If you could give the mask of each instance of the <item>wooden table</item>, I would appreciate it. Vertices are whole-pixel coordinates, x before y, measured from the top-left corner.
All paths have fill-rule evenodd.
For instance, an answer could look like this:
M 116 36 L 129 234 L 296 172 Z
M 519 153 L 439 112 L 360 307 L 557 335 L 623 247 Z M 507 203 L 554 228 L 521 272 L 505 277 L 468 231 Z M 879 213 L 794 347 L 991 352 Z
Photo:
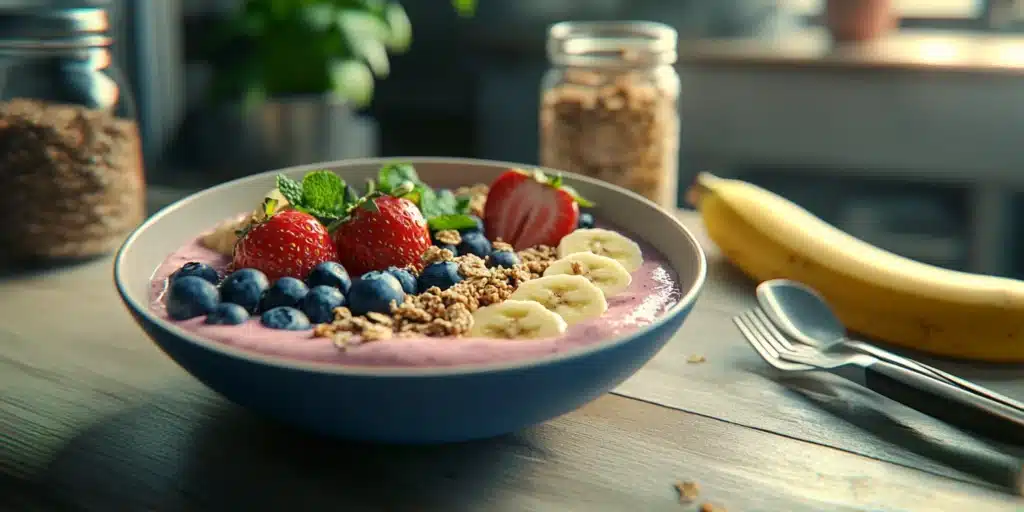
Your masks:
M 258 419 L 212 393 L 172 363 L 141 333 L 117 299 L 111 283 L 111 261 L 106 259 L 73 268 L 5 277 L 0 287 L 0 510 L 197 511 L 201 510 L 590 511 L 687 511 L 707 502 L 742 511 L 899 510 L 1023 510 L 1024 502 L 994 487 L 936 470 L 886 462 L 727 419 L 731 409 L 746 406 L 725 387 L 713 400 L 721 414 L 697 413 L 611 393 L 575 412 L 529 430 L 491 440 L 436 447 L 370 446 L 316 438 Z M 712 280 L 680 337 L 735 337 L 729 316 L 745 306 L 751 285 L 731 273 L 709 243 Z M 681 481 L 696 482 L 702 491 L 694 503 L 680 504 L 672 484 Z M 722 368 L 727 379 L 740 379 L 747 368 Z M 693 214 L 682 214 L 688 225 L 699 226 Z M 739 344 L 729 350 L 748 351 Z

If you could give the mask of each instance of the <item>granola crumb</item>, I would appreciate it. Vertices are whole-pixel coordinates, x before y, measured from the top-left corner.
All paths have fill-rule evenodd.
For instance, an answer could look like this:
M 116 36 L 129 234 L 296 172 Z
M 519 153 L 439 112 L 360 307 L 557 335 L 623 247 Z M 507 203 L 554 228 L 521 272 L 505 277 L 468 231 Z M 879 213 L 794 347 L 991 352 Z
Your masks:
M 513 246 L 504 241 L 500 238 L 496 238 L 492 243 L 492 249 L 495 251 L 514 251 Z
M 692 354 L 687 359 L 687 363 L 698 364 L 706 362 L 706 357 L 702 355 L 698 354 Z
M 450 261 L 455 259 L 455 255 L 450 250 L 441 248 L 436 246 L 432 246 L 427 248 L 422 257 L 423 265 L 428 265 L 434 263 L 444 261 Z
M 457 230 L 441 230 L 436 233 L 435 237 L 437 241 L 446 244 L 454 245 L 458 245 L 462 240 L 461 235 Z
M 534 247 L 518 252 L 519 257 L 522 262 L 534 277 L 541 277 L 548 266 L 557 259 L 557 250 L 552 247 L 544 245 Z
M 701 512 L 728 512 L 726 508 L 722 506 L 710 503 L 703 503 L 698 510 Z
M 489 190 L 489 186 L 485 184 L 479 184 L 469 187 L 458 187 L 453 194 L 459 197 L 464 196 L 469 197 L 469 213 L 477 216 L 483 219 L 487 195 Z
M 692 503 L 699 496 L 700 490 L 698 485 L 696 482 L 686 481 L 678 481 L 673 485 L 678 495 L 679 503 L 687 504 Z

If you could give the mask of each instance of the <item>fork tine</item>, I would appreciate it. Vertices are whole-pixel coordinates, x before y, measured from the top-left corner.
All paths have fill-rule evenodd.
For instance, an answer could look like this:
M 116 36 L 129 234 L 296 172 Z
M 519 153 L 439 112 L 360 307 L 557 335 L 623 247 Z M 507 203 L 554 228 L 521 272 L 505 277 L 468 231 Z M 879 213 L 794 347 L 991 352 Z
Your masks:
M 744 338 L 748 343 L 758 354 L 761 358 L 773 367 L 779 368 L 777 356 L 766 349 L 761 343 L 758 338 L 746 324 L 745 319 L 740 315 L 733 317 L 733 322 L 741 332 Z
M 769 341 L 774 339 L 780 347 L 779 351 L 784 350 L 794 352 L 799 349 L 789 342 L 791 338 L 781 333 L 762 308 L 757 307 L 754 308 L 754 312 L 760 320 L 762 325 L 768 333 L 769 337 Z
M 743 317 L 747 324 L 759 339 L 760 341 L 771 354 L 776 358 L 780 358 L 780 349 L 775 346 L 776 345 L 768 340 L 771 336 L 767 331 L 762 323 L 756 316 L 753 309 L 743 313 Z
M 798 371 L 812 369 L 814 368 L 810 366 L 781 360 L 778 355 L 764 339 L 764 335 L 759 332 L 753 324 L 752 317 L 747 314 L 742 314 L 734 317 L 733 321 L 751 346 L 767 363 L 777 369 L 785 371 Z
M 766 337 L 768 341 L 780 354 L 784 352 L 796 352 L 797 350 L 789 341 L 787 337 L 777 329 L 764 312 L 759 308 L 754 308 L 754 316 Z

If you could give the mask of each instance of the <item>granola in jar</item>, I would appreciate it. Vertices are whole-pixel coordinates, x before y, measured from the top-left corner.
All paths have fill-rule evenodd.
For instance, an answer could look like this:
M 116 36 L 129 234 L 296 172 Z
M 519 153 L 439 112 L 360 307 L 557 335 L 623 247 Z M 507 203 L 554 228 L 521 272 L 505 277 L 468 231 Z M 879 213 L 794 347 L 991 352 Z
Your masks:
M 543 166 L 582 174 L 627 188 L 667 208 L 676 207 L 680 124 L 678 111 L 679 77 L 672 66 L 676 58 L 676 32 L 666 25 L 645 22 L 568 22 L 554 25 L 549 33 L 548 54 L 553 66 L 545 77 L 540 105 L 540 161 Z

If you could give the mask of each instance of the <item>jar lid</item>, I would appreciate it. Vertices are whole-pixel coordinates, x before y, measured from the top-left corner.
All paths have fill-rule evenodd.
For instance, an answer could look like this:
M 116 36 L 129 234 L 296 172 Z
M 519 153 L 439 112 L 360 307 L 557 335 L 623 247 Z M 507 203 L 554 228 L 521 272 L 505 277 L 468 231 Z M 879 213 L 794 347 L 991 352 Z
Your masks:
M 109 4 L 111 0 L 50 0 L 47 7 L 41 7 L 39 1 L 17 0 L 13 2 L 6 2 L 0 10 L 0 46 L 30 47 L 34 45 L 44 47 L 56 45 L 91 45 L 110 43 L 106 35 L 110 28 L 110 20 L 108 12 L 102 5 Z M 29 3 L 31 7 L 21 6 Z
M 644 21 L 568 21 L 554 24 L 549 28 L 547 46 L 548 57 L 554 64 L 567 65 L 601 66 L 606 65 L 647 66 L 676 63 L 678 34 L 675 29 L 663 23 Z

